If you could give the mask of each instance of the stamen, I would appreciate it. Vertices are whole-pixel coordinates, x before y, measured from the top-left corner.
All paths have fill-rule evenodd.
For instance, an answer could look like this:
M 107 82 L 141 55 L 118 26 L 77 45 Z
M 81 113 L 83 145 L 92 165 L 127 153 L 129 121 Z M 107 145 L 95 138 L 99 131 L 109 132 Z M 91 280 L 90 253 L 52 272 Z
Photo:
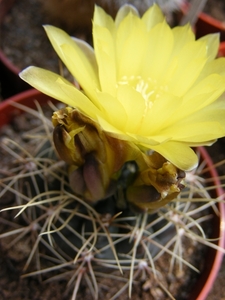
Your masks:
M 131 75 L 133 76 L 123 76 L 119 82 L 118 80 L 118 85 L 131 85 L 136 91 L 140 93 L 145 101 L 145 105 L 146 109 L 145 110 L 144 115 L 146 114 L 147 110 L 151 109 L 154 104 L 154 101 L 160 97 L 162 92 L 167 92 L 168 90 L 168 86 L 164 85 L 158 86 L 158 81 L 149 77 L 145 81 L 140 75 L 138 76 Z

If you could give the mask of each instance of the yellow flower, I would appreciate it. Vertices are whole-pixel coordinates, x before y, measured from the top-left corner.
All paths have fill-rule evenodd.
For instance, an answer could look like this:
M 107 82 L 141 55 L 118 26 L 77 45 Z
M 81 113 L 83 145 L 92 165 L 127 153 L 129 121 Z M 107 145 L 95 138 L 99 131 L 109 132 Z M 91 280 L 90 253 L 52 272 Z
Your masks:
M 202 145 L 210 145 L 216 139 L 225 135 L 225 104 L 220 98 L 225 89 L 225 58 L 216 59 L 219 42 L 219 36 L 215 34 L 206 36 L 196 41 L 193 33 L 189 25 L 171 29 L 166 22 L 158 6 L 153 4 L 141 18 L 132 6 L 124 5 L 118 12 L 115 21 L 99 7 L 95 7 L 93 23 L 93 35 L 94 49 L 84 42 L 70 37 L 63 31 L 52 26 L 44 26 L 47 34 L 55 50 L 61 59 L 81 86 L 82 91 L 78 90 L 74 85 L 58 75 L 43 69 L 32 67 L 26 69 L 19 75 L 27 82 L 41 91 L 79 110 L 83 114 L 99 124 L 108 135 L 137 145 L 142 149 L 152 149 L 159 153 L 174 165 L 183 170 L 188 170 L 196 166 L 197 158 L 194 152 L 190 147 Z

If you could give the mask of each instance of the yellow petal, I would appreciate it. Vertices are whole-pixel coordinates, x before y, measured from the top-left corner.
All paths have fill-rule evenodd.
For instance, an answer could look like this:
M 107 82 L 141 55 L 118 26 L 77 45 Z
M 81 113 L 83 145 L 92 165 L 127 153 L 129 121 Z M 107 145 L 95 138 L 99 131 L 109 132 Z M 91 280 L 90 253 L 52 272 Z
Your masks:
M 219 47 L 220 40 L 220 36 L 219 33 L 215 33 L 217 34 L 209 34 L 199 39 L 199 40 L 207 42 L 206 43 L 207 51 L 207 55 L 210 61 L 211 60 L 212 60 L 217 56 Z
M 179 105 L 180 101 L 181 102 L 179 98 L 172 95 L 168 94 L 165 93 L 163 96 L 156 100 L 151 108 L 147 111 L 141 127 L 139 133 L 144 136 L 148 136 L 153 135 L 151 136 L 159 135 L 161 131 L 163 128 L 168 126 L 169 125 L 169 121 L 173 122 L 173 117 L 174 113 Z
M 98 71 L 98 69 L 97 63 L 95 55 L 94 50 L 88 43 L 83 40 L 73 37 L 71 37 L 78 46 L 82 51 L 83 52 L 90 63 L 91 67 L 92 66 L 95 73 L 96 75 Z
M 93 35 L 94 45 L 96 56 L 97 61 L 99 69 L 99 76 L 101 91 L 114 95 L 116 94 L 116 84 L 117 80 L 116 73 L 116 65 L 115 46 L 113 37 L 111 33 L 107 28 L 94 24 L 93 27 Z
M 99 102 L 101 106 L 101 111 L 108 123 L 114 124 L 113 128 L 117 128 L 120 130 L 124 130 L 125 125 L 127 121 L 128 115 L 122 104 L 117 98 L 110 95 L 106 93 L 99 92 L 97 93 Z M 103 127 L 104 130 L 107 131 L 107 129 Z
M 35 88 L 48 95 L 49 96 L 61 101 L 66 104 L 75 107 L 79 108 L 82 112 L 94 119 L 96 119 L 96 115 L 100 112 L 99 111 L 88 98 L 73 85 L 65 79 L 57 74 L 43 69 L 31 66 L 22 71 L 19 75 L 25 81 Z
M 225 57 L 220 57 L 222 58 L 218 58 L 207 63 L 204 67 L 200 75 L 196 81 L 196 83 L 197 83 L 206 77 L 214 73 L 217 74 L 221 75 L 221 76 L 225 77 Z
M 173 28 L 172 31 L 172 32 L 174 36 L 174 48 L 172 54 L 171 59 L 176 56 L 180 54 L 179 53 L 185 46 L 187 44 L 195 41 L 195 36 L 191 27 L 190 24 L 188 24 L 184 26 L 178 26 Z
M 174 46 L 174 39 L 172 31 L 166 23 L 166 21 L 155 26 L 150 32 L 148 36 L 148 41 L 146 55 L 143 59 L 142 66 L 142 76 L 147 79 L 148 77 L 154 81 L 159 81 L 160 77 L 164 73 L 170 57 L 171 56 L 171 52 Z
M 93 26 L 98 25 L 98 26 L 108 28 L 109 31 L 113 34 L 114 34 L 115 26 L 114 22 L 111 16 L 106 13 L 102 8 L 97 5 L 95 5 L 93 20 Z
M 158 5 L 154 4 L 144 13 L 142 19 L 147 28 L 147 30 L 149 30 L 159 23 L 163 22 L 165 18 L 161 10 Z
M 203 141 L 208 141 L 219 138 L 225 135 L 225 119 L 224 117 L 225 113 L 224 100 L 222 96 L 220 99 L 208 106 L 192 114 L 185 118 L 181 119 L 181 121 L 174 124 L 171 128 L 169 126 L 168 130 L 174 130 L 174 136 L 178 137 L 178 132 L 180 132 L 180 139 L 183 140 L 188 141 L 187 137 L 189 134 L 189 144 L 193 146 L 199 144 L 197 145 L 203 144 Z M 162 134 L 166 134 L 166 132 L 162 131 Z M 193 137 L 190 136 L 192 132 Z M 195 140 L 198 139 L 198 141 Z
M 118 87 L 118 92 L 117 96 L 126 113 L 127 113 L 127 123 L 124 119 L 123 123 L 125 126 L 125 131 L 129 133 L 135 133 L 139 131 L 143 120 L 146 108 L 145 100 L 143 98 L 141 94 L 133 89 L 133 87 L 127 86 L 122 86 Z
M 76 78 L 80 85 L 84 88 L 87 86 L 92 88 L 99 87 L 99 83 L 98 81 L 97 74 L 96 63 L 93 64 L 93 54 L 90 60 L 90 55 L 91 50 L 90 49 L 83 52 L 84 44 L 80 47 L 80 42 L 79 44 L 72 38 L 62 30 L 53 26 L 47 25 L 44 27 L 50 41 L 55 50 L 61 59 L 72 74 Z M 89 51 L 89 55 L 87 57 L 86 54 Z M 68 57 L 71 59 L 68 62 Z M 71 65 L 71 61 L 73 62 Z
M 118 12 L 115 19 L 115 24 L 117 28 L 123 20 L 124 19 L 125 19 L 128 14 L 132 14 L 137 16 L 138 18 L 139 16 L 139 14 L 137 10 L 134 6 L 127 4 L 126 4 L 122 6 L 121 7 Z
M 170 137 L 162 135 L 156 135 L 144 136 L 136 134 L 132 134 L 128 132 L 127 131 L 127 135 L 133 139 L 130 140 L 137 144 L 141 145 L 146 149 L 152 149 L 152 146 L 158 145 L 162 143 L 164 143 L 170 140 L 172 140 L 172 137 Z
M 224 128 L 225 126 L 225 120 L 224 116 L 225 112 L 225 94 L 224 92 L 221 96 L 210 104 L 199 110 L 191 114 L 184 119 L 183 119 L 179 122 L 184 122 L 191 123 L 196 122 L 197 119 L 200 122 L 207 121 L 214 122 L 218 121 Z
M 194 169 L 198 164 L 198 158 L 194 151 L 187 145 L 185 143 L 179 142 L 170 141 L 163 144 L 156 146 L 152 147 L 155 151 L 159 153 L 178 168 L 186 171 Z
M 189 103 L 189 107 L 191 103 L 196 105 L 192 105 L 192 111 L 193 113 L 196 109 L 200 109 L 204 107 L 214 101 L 222 94 L 225 89 L 225 77 L 223 77 L 217 74 L 211 74 L 193 87 L 189 92 L 185 95 L 183 104 L 182 105 L 183 108 L 186 109 Z M 203 102 L 201 98 L 198 98 L 198 96 L 205 95 L 205 102 L 204 100 Z
M 185 58 L 187 59 L 180 57 L 180 56 L 184 50 L 187 44 L 191 44 L 195 42 L 195 37 L 190 25 L 188 24 L 186 25 L 181 27 L 181 26 L 176 27 L 172 29 L 173 38 L 174 40 L 173 44 L 174 46 L 171 53 L 171 56 L 169 57 L 167 65 L 164 66 L 164 73 L 163 71 L 160 77 L 160 81 L 164 83 L 165 86 L 169 87 L 170 85 L 171 79 L 172 79 L 174 75 L 175 77 L 177 72 L 179 72 L 179 65 L 182 61 L 184 59 L 183 63 L 188 62 L 188 58 Z M 180 95 L 184 92 L 182 92 L 177 95 Z M 165 44 L 165 49 L 167 49 L 167 47 Z M 184 57 L 186 54 L 185 52 Z
M 166 117 L 165 113 L 163 108 L 163 116 L 165 115 L 164 122 L 158 122 L 158 127 L 155 128 L 158 130 L 162 130 L 162 129 L 176 124 L 176 123 L 184 121 L 188 123 L 189 118 L 194 117 L 190 120 L 197 122 L 201 120 L 199 120 L 200 114 L 203 118 L 203 120 L 207 120 L 202 113 L 201 115 L 201 110 L 209 105 L 215 101 L 222 94 L 225 89 L 225 83 L 223 77 L 213 74 L 203 80 L 193 88 L 185 95 L 183 99 L 178 99 L 178 101 L 171 102 L 171 109 L 168 109 L 168 117 Z M 212 116 L 214 111 L 211 111 Z M 174 109 L 172 113 L 172 108 Z
M 169 127 L 162 131 L 162 135 L 167 136 L 172 136 L 173 140 L 185 142 L 192 145 L 192 143 L 196 145 L 197 143 L 202 144 L 202 142 L 209 141 L 213 140 L 224 135 L 225 131 L 223 127 L 221 126 L 219 122 L 214 122 L 208 121 L 198 122 L 198 120 L 197 119 L 195 123 L 190 123 L 184 122 L 180 124 L 176 122 L 176 125 Z
M 120 24 L 117 31 L 116 40 L 116 50 L 118 70 L 118 78 L 120 79 L 124 77 L 128 78 L 128 79 L 140 74 L 142 67 L 143 59 L 146 55 L 147 47 L 147 34 L 146 30 L 143 26 L 143 24 L 139 18 L 132 14 L 129 14 Z M 139 45 L 138 47 L 134 47 L 135 44 Z
M 105 118 L 99 115 L 98 114 L 97 118 L 100 125 L 104 131 L 105 131 L 111 136 L 115 138 L 121 139 L 126 141 L 130 141 L 131 139 L 125 132 L 117 128 L 113 125 L 113 123 L 108 122 Z
M 207 57 L 206 54 L 206 47 L 204 41 L 191 42 L 185 45 L 178 55 L 173 58 L 177 61 L 177 66 L 174 72 L 171 76 L 170 82 L 168 84 L 168 88 L 170 92 L 179 97 L 183 96 L 191 87 L 199 76 L 206 62 Z M 173 60 L 169 63 L 173 64 Z M 165 72 L 166 75 L 166 69 Z
M 111 95 L 115 95 L 116 80 L 115 47 L 114 41 L 115 29 L 115 25 L 113 20 L 111 16 L 106 13 L 101 7 L 95 5 L 94 15 L 93 20 L 93 40 L 98 66 L 98 70 L 99 74 L 98 74 L 100 82 L 100 87 L 101 91 L 111 94 Z
M 96 94 L 96 90 L 99 88 L 99 84 L 95 81 L 95 76 L 94 76 L 91 78 L 87 77 L 86 75 L 87 75 L 84 69 L 83 68 L 84 72 L 83 73 L 81 67 L 83 66 L 79 65 L 79 62 L 73 59 L 73 56 L 74 50 L 70 45 L 66 44 L 65 44 L 61 46 L 61 47 L 64 53 L 65 60 L 66 60 L 68 65 L 70 65 L 70 68 L 75 70 L 75 69 L 79 68 L 80 69 L 80 73 L 78 77 L 80 78 L 79 84 L 80 84 L 82 89 L 92 102 L 98 107 L 98 102 Z M 81 85 L 81 82 L 84 82 L 84 85 Z

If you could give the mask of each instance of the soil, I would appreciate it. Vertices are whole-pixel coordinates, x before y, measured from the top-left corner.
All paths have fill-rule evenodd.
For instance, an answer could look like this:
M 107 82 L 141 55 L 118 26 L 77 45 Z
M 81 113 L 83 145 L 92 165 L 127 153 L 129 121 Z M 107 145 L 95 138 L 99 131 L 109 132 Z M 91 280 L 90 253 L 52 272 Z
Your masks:
M 15 6 L 6 17 L 0 33 L 1 35 L 0 46 L 18 68 L 22 69 L 30 65 L 36 65 L 57 72 L 61 70 L 58 59 L 49 42 L 41 26 L 42 24 L 51 23 L 48 16 L 41 6 L 41 0 L 25 0 L 16 2 Z M 41 283 L 38 277 L 32 277 L 21 279 L 22 270 L 30 249 L 24 238 L 16 249 L 12 247 L 11 251 L 6 251 L 6 245 L 0 241 L 0 300 L 25 300 L 70 299 L 71 292 L 65 292 L 66 288 L 66 281 L 61 281 L 51 282 L 47 284 Z M 134 285 L 132 300 L 166 299 L 165 295 L 156 283 L 151 279 L 154 288 L 151 289 L 152 296 L 147 288 L 146 292 L 142 287 L 143 283 Z M 206 300 L 225 300 L 225 295 L 224 283 L 225 279 L 225 261 L 224 261 L 212 291 Z M 217 0 L 219 5 L 215 5 L 215 0 L 209 0 L 205 10 L 206 12 L 223 21 L 225 20 L 225 4 L 223 0 Z M 119 281 L 115 282 L 111 280 L 105 279 L 101 282 L 100 294 L 102 294 L 104 299 L 109 299 L 117 289 L 124 284 Z M 225 143 L 225 139 L 222 139 L 209 149 L 213 158 L 217 162 L 225 158 L 224 151 Z M 81 29 L 77 28 L 70 33 L 86 40 L 90 40 L 90 33 L 87 31 L 84 35 Z M 83 283 L 82 285 L 82 291 L 79 295 L 78 299 L 92 299 Z M 0 223 L 3 219 L 13 221 L 14 214 L 5 213 L 0 216 Z M 1 205 L 12 205 L 12 198 L 9 194 L 8 197 L 1 199 Z M 221 165 L 218 169 L 221 176 L 225 174 L 225 167 Z M 3 224 L 4 230 L 13 224 Z M 165 265 L 166 257 L 165 261 L 161 260 L 162 270 Z M 177 286 L 174 286 L 174 294 L 177 294 Z M 8 128 L 8 133 L 13 134 L 12 129 Z M 107 294 L 108 288 L 106 287 L 111 287 L 110 293 Z M 18 131 L 12 138 L 18 137 Z M 24 119 L 17 124 L 24 124 Z M 128 297 L 122 296 L 123 300 L 128 299 Z M 170 282 L 175 282 L 173 277 Z M 151 283 L 146 281 L 146 286 Z M 21 222 L 20 218 L 15 222 Z M 119 272 L 114 274 L 119 276 Z M 2 166 L 3 161 L 1 161 L 1 170 Z M 180 299 L 186 299 L 185 296 Z M 181 281 L 185 281 L 184 277 Z

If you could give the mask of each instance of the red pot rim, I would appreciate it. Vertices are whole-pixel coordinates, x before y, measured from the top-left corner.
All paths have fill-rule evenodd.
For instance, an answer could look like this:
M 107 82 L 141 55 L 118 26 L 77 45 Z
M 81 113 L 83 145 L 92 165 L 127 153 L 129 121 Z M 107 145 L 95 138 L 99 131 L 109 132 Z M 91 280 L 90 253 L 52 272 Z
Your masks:
M 16 95 L 0 103 L 0 127 L 6 124 L 12 120 L 19 113 L 22 111 L 10 105 L 13 101 L 14 102 L 20 103 L 29 107 L 34 108 L 35 104 L 34 100 L 37 100 L 41 105 L 46 104 L 48 100 L 56 101 L 34 89 L 32 89 Z M 193 292 L 191 295 L 191 300 L 195 299 L 202 300 L 206 299 L 209 292 L 212 287 L 220 268 L 223 257 L 223 252 L 215 250 L 211 248 L 209 249 L 211 252 L 209 258 L 214 257 L 213 261 L 211 265 L 211 271 L 207 270 L 208 274 L 202 273 L 193 288 Z M 215 181 L 215 184 L 217 187 L 216 191 L 217 197 L 224 197 L 224 190 L 220 187 L 220 182 L 217 171 L 213 166 L 212 160 L 204 147 L 199 147 L 198 149 L 201 155 L 206 162 L 209 168 L 209 172 L 212 177 Z M 214 217 L 214 219 L 217 219 L 217 224 L 218 230 L 216 233 L 217 237 L 220 236 L 220 238 L 217 245 L 224 248 L 225 244 L 225 204 L 221 202 L 218 205 L 220 212 L 220 218 Z M 202 288 L 198 288 L 198 286 L 202 285 Z
M 0 50 L 0 60 L 5 67 L 13 73 L 17 75 L 19 74 L 20 70 L 19 68 L 10 61 L 1 49 Z
M 190 300 L 196 299 L 198 300 L 202 300 L 206 299 L 207 296 L 212 288 L 217 276 L 221 266 L 223 259 L 223 252 L 219 251 L 216 251 L 216 256 L 215 254 L 214 262 L 212 265 L 211 271 L 209 274 L 201 291 L 196 298 L 190 298 Z M 207 163 L 207 165 L 209 168 L 209 172 L 211 177 L 214 178 L 215 185 L 217 186 L 216 191 L 217 197 L 223 199 L 224 199 L 225 194 L 220 182 L 218 174 L 213 164 L 213 162 L 207 151 L 204 147 L 199 147 L 198 149 L 201 155 Z M 217 244 L 219 247 L 224 248 L 225 246 L 225 203 L 223 202 L 219 202 L 218 205 L 220 213 L 220 215 L 219 230 L 218 235 L 220 238 Z M 201 277 L 200 280 L 201 282 Z
M 210 24 L 210 25 L 216 29 L 218 30 L 216 31 L 225 31 L 225 23 L 216 19 L 213 17 L 203 12 L 201 12 L 198 18 L 199 19 L 203 22 Z
M 57 102 L 56 100 L 41 93 L 35 89 L 31 89 L 15 95 L 7 99 L 0 103 L 0 127 L 10 122 L 17 115 L 23 112 L 19 109 L 11 105 L 12 102 L 21 103 L 26 106 L 32 108 L 36 107 L 35 106 L 35 102 L 33 101 L 37 100 L 40 104 L 41 105 L 46 104 L 48 100 L 50 101 Z

